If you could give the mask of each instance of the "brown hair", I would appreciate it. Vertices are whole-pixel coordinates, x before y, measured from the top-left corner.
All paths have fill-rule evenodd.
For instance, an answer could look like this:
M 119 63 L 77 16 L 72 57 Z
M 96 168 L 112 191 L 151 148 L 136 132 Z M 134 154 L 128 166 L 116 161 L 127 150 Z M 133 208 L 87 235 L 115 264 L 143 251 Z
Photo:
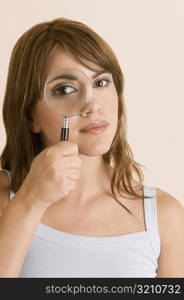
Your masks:
M 52 56 L 59 47 L 65 50 L 83 65 L 91 69 L 90 62 L 99 66 L 112 73 L 119 100 L 118 113 L 118 127 L 110 148 L 108 152 L 103 155 L 103 159 L 109 164 L 113 161 L 114 171 L 111 183 L 111 190 L 116 201 L 131 213 L 116 197 L 115 188 L 116 186 L 120 195 L 125 196 L 121 193 L 123 189 L 129 195 L 134 198 L 142 198 L 142 195 L 136 193 L 132 184 L 134 172 L 138 176 L 139 184 L 137 187 L 143 187 L 143 173 L 141 169 L 141 165 L 133 159 L 133 154 L 127 140 L 126 132 L 127 130 L 127 121 L 123 94 L 124 84 L 124 77 L 116 57 L 111 48 L 102 38 L 91 29 L 83 23 L 64 18 L 60 18 L 51 21 L 38 24 L 34 26 L 24 33 L 18 40 L 13 49 L 10 61 L 3 107 L 3 120 L 5 125 L 6 137 L 6 143 L 1 155 L 0 160 L 2 168 L 11 171 L 11 189 L 15 192 L 19 189 L 29 170 L 34 157 L 40 153 L 43 149 L 40 133 L 33 133 L 30 128 L 31 115 L 31 111 L 36 102 L 41 98 L 47 74 L 47 67 Z M 145 196 L 147 199 L 152 197 Z

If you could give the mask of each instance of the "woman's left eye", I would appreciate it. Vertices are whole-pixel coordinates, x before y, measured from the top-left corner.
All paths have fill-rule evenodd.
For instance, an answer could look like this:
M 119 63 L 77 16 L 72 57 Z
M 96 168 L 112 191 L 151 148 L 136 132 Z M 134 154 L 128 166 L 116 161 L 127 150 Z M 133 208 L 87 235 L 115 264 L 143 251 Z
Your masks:
M 97 81 L 96 80 L 95 85 L 98 87 L 103 87 L 108 86 L 108 85 L 110 82 L 110 80 L 106 79 L 101 79 Z

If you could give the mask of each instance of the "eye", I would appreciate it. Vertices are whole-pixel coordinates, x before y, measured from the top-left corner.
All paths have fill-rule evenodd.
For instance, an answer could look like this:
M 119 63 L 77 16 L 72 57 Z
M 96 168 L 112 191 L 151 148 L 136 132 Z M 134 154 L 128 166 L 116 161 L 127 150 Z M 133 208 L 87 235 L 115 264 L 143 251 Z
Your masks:
M 96 86 L 98 87 L 102 87 L 109 86 L 107 85 L 111 82 L 110 81 L 109 79 L 99 79 L 101 80 L 97 80 L 95 83 Z
M 61 86 L 57 86 L 52 89 L 52 94 L 55 95 L 59 95 L 61 96 L 70 94 L 76 91 L 76 89 L 71 86 L 65 86 L 67 85 L 63 86 L 65 85 Z

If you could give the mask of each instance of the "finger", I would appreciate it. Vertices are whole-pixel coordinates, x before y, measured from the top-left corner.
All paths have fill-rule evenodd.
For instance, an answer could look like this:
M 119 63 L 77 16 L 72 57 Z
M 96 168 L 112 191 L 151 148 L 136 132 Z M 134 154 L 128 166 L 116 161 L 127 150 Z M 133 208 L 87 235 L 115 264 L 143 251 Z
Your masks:
M 81 167 L 82 163 L 80 158 L 77 156 L 72 156 L 68 157 L 64 157 L 62 161 L 63 162 L 63 166 L 66 168 L 70 169 L 71 168 L 77 168 L 77 169 Z
M 60 153 L 64 156 L 77 155 L 78 153 L 78 145 L 75 143 L 74 143 L 67 141 L 63 141 L 65 142 L 61 142 L 58 144 L 57 145 L 60 149 Z
M 65 175 L 70 179 L 78 179 L 80 176 L 80 170 L 76 169 L 65 169 Z

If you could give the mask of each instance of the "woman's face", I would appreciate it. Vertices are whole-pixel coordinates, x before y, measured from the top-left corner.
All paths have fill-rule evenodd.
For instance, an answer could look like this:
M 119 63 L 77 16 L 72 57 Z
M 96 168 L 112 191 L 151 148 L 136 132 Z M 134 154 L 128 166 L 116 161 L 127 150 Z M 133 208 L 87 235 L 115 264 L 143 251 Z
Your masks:
M 79 153 L 89 156 L 98 156 L 104 154 L 109 150 L 117 128 L 118 116 L 118 97 L 115 86 L 113 81 L 112 74 L 105 72 L 92 79 L 91 78 L 96 72 L 89 69 L 79 63 L 68 54 L 62 50 L 57 50 L 50 63 L 48 75 L 49 76 L 60 70 L 67 68 L 72 68 L 83 72 L 87 77 L 91 79 L 92 87 L 94 94 L 84 110 L 84 114 L 76 117 L 69 119 L 69 141 L 73 142 L 78 144 Z M 36 104 L 32 112 L 33 121 L 32 126 L 32 131 L 36 133 L 40 133 L 41 135 L 44 148 L 55 144 L 60 141 L 61 128 L 63 127 L 63 117 L 53 112 L 46 104 L 45 99 L 40 99 Z M 79 131 L 83 128 L 92 123 L 101 120 L 106 120 L 109 124 L 104 131 L 99 134 L 93 134 Z M 90 64 L 95 70 L 102 71 L 102 67 Z

